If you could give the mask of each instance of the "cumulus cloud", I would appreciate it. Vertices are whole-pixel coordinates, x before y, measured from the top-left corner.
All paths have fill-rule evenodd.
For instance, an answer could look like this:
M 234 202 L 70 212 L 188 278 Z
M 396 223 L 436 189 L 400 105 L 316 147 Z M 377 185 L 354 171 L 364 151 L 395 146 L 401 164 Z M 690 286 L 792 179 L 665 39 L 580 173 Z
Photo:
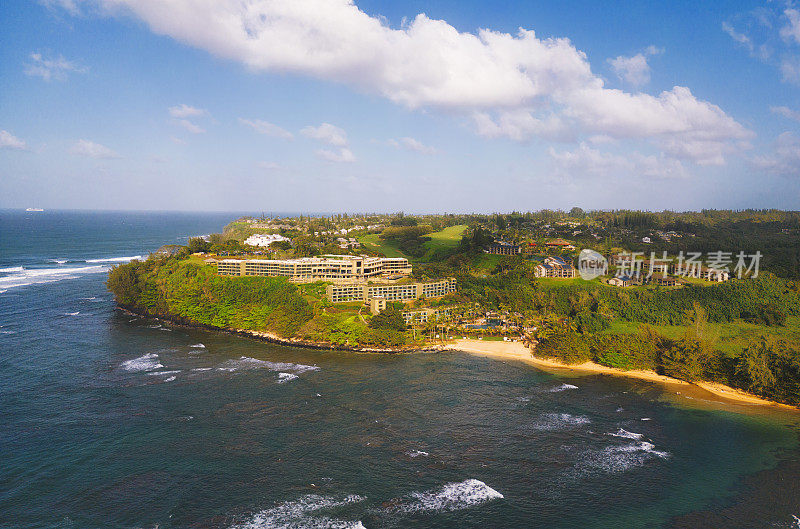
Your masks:
M 770 6 L 761 7 L 747 13 L 734 16 L 740 26 L 744 26 L 745 30 L 741 32 L 737 31 L 730 22 L 723 23 L 722 28 L 735 41 L 743 46 L 749 51 L 751 56 L 777 68 L 781 73 L 783 81 L 792 84 L 800 84 L 800 51 L 797 47 L 800 42 L 800 12 L 788 3 L 789 7 L 779 8 L 777 3 Z
M 771 106 L 770 109 L 772 113 L 778 114 L 789 119 L 794 120 L 800 122 L 800 112 L 793 110 L 788 107 L 784 106 Z
M 515 35 L 483 29 L 475 33 L 461 32 L 443 20 L 434 20 L 421 13 L 398 29 L 389 27 L 381 17 L 367 15 L 349 0 L 220 0 L 199 5 L 189 0 L 98 0 L 105 8 L 124 9 L 145 21 L 153 31 L 242 64 L 255 71 L 289 72 L 346 84 L 364 92 L 377 94 L 409 108 L 425 107 L 460 111 L 474 117 L 479 134 L 524 139 L 540 135 L 565 137 L 586 132 L 617 138 L 631 137 L 650 138 L 669 133 L 677 143 L 684 136 L 713 136 L 719 142 L 739 141 L 750 133 L 715 105 L 696 99 L 687 88 L 676 87 L 656 97 L 645 94 L 630 94 L 605 88 L 603 80 L 593 73 L 585 54 L 565 38 L 538 39 L 534 31 L 521 29 Z M 661 122 L 682 124 L 662 132 Z
M 174 118 L 184 119 L 186 118 L 199 117 L 208 115 L 208 112 L 204 109 L 194 107 L 184 104 L 179 104 L 181 105 L 173 106 L 168 108 L 169 115 Z
M 89 140 L 81 139 L 74 144 L 70 151 L 72 154 L 99 159 L 109 159 L 120 158 L 119 154 L 107 147 L 98 143 L 93 142 Z
M 555 174 L 563 178 L 608 177 L 616 177 L 623 180 L 632 178 L 638 180 L 642 178 L 654 179 L 685 178 L 687 174 L 681 162 L 663 155 L 646 155 L 635 152 L 626 155 L 622 155 L 601 151 L 582 142 L 575 150 L 558 151 L 551 147 L 548 151 Z
M 397 148 L 402 148 L 424 154 L 434 154 L 437 152 L 435 148 L 428 146 L 413 138 L 409 137 L 403 137 L 398 139 L 392 139 L 388 140 L 388 144 Z
M 800 177 L 800 138 L 791 132 L 784 132 L 778 136 L 774 144 L 773 152 L 767 155 L 752 157 L 751 164 L 756 168 L 776 175 L 788 177 Z
M 188 118 L 201 118 L 209 115 L 208 111 L 204 109 L 198 108 L 184 104 L 180 104 L 180 105 L 169 107 L 168 112 L 174 123 L 181 127 L 185 130 L 193 134 L 199 134 L 204 133 L 207 131 Z
M 194 134 L 198 134 L 205 133 L 206 130 L 192 122 L 188 120 L 184 119 L 179 119 L 181 120 L 176 120 L 176 123 L 187 131 Z
M 26 143 L 9 132 L 5 130 L 0 130 L 0 148 L 5 149 L 19 150 L 23 150 L 27 149 Z
M 322 149 L 315 152 L 318 157 L 326 161 L 337 163 L 351 163 L 356 161 L 356 159 L 352 152 L 347 148 L 342 148 L 338 151 L 328 150 Z
M 612 69 L 621 80 L 630 84 L 635 87 L 641 86 L 650 82 L 651 71 L 647 58 L 660 53 L 664 51 L 654 46 L 649 46 L 645 51 L 630 57 L 623 56 L 619 56 L 613 59 L 607 59 Z
M 252 120 L 240 118 L 238 120 L 240 124 L 250 127 L 257 133 L 273 137 L 288 139 L 293 139 L 293 134 L 277 125 L 261 120 L 256 119 Z
M 300 132 L 303 136 L 321 141 L 330 145 L 342 147 L 348 145 L 347 135 L 344 130 L 328 123 L 322 123 L 319 127 L 308 126 L 304 127 Z
M 62 55 L 55 58 L 46 58 L 40 53 L 34 52 L 29 55 L 29 62 L 24 65 L 24 73 L 29 76 L 34 77 L 40 77 L 46 81 L 57 80 L 65 80 L 69 72 L 80 73 L 85 73 L 89 69 L 66 60 Z
M 796 43 L 800 44 L 800 11 L 792 8 L 788 8 L 783 11 L 787 21 L 780 31 L 780 34 L 782 38 L 788 41 L 793 41 Z

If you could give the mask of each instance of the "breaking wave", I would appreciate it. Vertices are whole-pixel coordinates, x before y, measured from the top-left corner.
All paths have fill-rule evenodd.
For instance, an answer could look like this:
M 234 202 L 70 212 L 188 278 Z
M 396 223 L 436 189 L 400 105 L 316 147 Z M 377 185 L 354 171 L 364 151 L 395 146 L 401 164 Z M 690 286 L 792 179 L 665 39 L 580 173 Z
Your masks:
M 301 529 L 365 529 L 360 520 L 350 521 L 332 517 L 325 512 L 327 511 L 362 501 L 363 497 L 356 495 L 338 497 L 310 494 L 293 501 L 288 501 L 280 504 L 275 507 L 261 511 L 255 514 L 246 522 L 231 526 L 230 529 Z
M 639 433 L 630 432 L 621 428 L 617 432 L 613 433 L 609 433 L 606 435 L 623 438 L 631 439 L 636 440 L 640 440 L 643 438 L 643 434 Z
M 189 346 L 190 348 L 194 348 L 205 349 L 206 347 L 204 344 L 200 343 L 196 344 L 194 344 Z
M 559 430 L 569 428 L 573 428 L 577 426 L 588 424 L 591 422 L 590 419 L 584 416 L 576 416 L 566 413 L 549 413 L 543 415 L 534 423 L 532 427 L 537 430 L 546 431 Z
M 88 263 L 106 263 L 127 262 L 138 259 L 142 259 L 142 255 L 138 255 L 134 256 L 112 257 L 107 258 L 91 259 L 86 259 L 85 262 Z
M 285 383 L 295 379 L 299 378 L 298 375 L 290 373 L 283 372 L 279 372 L 281 373 L 278 373 L 278 383 Z
M 588 454 L 577 466 L 579 470 L 593 472 L 619 473 L 634 468 L 643 466 L 649 461 L 655 459 L 667 459 L 671 456 L 668 452 L 655 450 L 655 446 L 651 442 L 639 441 L 634 443 L 607 447 L 602 450 Z
M 81 275 L 108 272 L 108 267 L 104 265 L 95 265 L 95 266 L 60 268 L 41 268 L 29 269 L 22 267 L 12 267 L 13 269 L 4 269 L 0 270 L 11 274 L 0 278 L 0 289 L 6 289 L 54 282 L 69 279 L 75 279 Z
M 299 364 L 279 362 L 273 362 L 255 359 L 250 357 L 243 356 L 238 359 L 229 360 L 224 362 L 217 367 L 218 370 L 233 372 L 242 370 L 267 369 L 271 371 L 285 372 L 295 374 L 300 374 L 305 372 L 319 370 L 319 367 L 315 366 Z
M 395 510 L 405 513 L 452 511 L 464 509 L 496 499 L 503 499 L 503 495 L 483 482 L 476 479 L 468 479 L 461 482 L 447 484 L 439 489 L 423 492 L 415 492 L 410 494 L 407 501 L 402 501 Z
M 165 367 L 158 361 L 158 354 L 154 353 L 149 353 L 140 357 L 122 362 L 121 367 L 127 371 L 132 372 L 136 372 L 149 371 Z
M 578 389 L 578 386 L 577 386 L 570 384 L 565 383 L 558 386 L 549 390 L 552 393 L 565 391 L 567 390 Z

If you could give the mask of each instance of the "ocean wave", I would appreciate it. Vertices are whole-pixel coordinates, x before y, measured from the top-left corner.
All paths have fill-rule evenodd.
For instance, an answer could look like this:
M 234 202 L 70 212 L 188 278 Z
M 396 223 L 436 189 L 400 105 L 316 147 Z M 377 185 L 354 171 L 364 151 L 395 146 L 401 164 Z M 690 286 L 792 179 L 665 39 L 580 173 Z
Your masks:
M 22 269 L 11 274 L 0 278 L 0 288 L 4 289 L 20 287 L 31 285 L 49 283 L 69 279 L 74 279 L 82 275 L 89 274 L 107 272 L 109 267 L 103 265 L 95 265 L 95 266 L 60 268 L 41 268 L 31 269 L 20 267 Z
M 590 419 L 584 416 L 576 416 L 566 413 L 548 413 L 543 415 L 532 425 L 535 430 L 548 431 L 565 429 L 587 424 L 591 423 Z
M 69 261 L 65 259 L 48 259 L 48 262 L 50 262 L 58 264 L 65 264 Z
M 176 376 L 170 376 L 163 381 L 166 382 L 171 382 L 175 380 L 176 380 Z
M 278 383 L 285 383 L 295 379 L 299 378 L 298 375 L 290 373 L 283 372 L 279 372 L 278 375 Z
M 297 374 L 306 373 L 304 372 L 319 370 L 318 366 L 280 362 L 272 362 L 243 356 L 238 359 L 233 359 L 225 361 L 216 368 L 219 370 L 233 372 L 241 370 L 266 369 L 271 371 L 286 372 Z
M 578 389 L 578 386 L 577 386 L 570 384 L 564 383 L 559 386 L 549 389 L 548 391 L 552 393 L 565 391 L 567 390 Z
M 158 361 L 158 354 L 154 353 L 149 353 L 140 357 L 122 362 L 121 367 L 127 371 L 132 372 L 136 372 L 149 371 L 165 367 Z
M 20 272 L 24 270 L 25 269 L 21 266 L 13 266 L 15 267 L 0 268 L 0 273 L 5 273 Z
M 339 497 L 310 494 L 293 501 L 288 501 L 280 504 L 273 508 L 264 510 L 257 513 L 244 523 L 231 526 L 230 529 L 300 529 L 365 529 L 361 521 L 350 521 L 331 517 L 325 514 L 325 511 L 364 501 L 363 497 L 356 495 L 351 495 Z
M 161 375 L 161 376 L 166 375 L 172 375 L 176 374 L 181 373 L 181 370 L 170 370 L 168 371 L 151 371 L 146 374 L 148 375 L 152 375 L 156 376 Z
M 80 311 L 75 311 L 77 312 L 67 312 L 63 314 L 66 316 L 76 316 L 80 314 Z
M 410 494 L 407 501 L 403 501 L 393 509 L 405 513 L 454 511 L 464 509 L 496 499 L 503 499 L 503 495 L 483 482 L 476 479 L 468 479 L 461 482 L 449 483 L 438 489 L 424 492 L 415 492 Z
M 144 258 L 140 254 L 135 256 L 111 257 L 107 258 L 89 259 L 84 260 L 87 263 L 105 263 L 128 262 L 134 260 Z
M 429 453 L 425 451 L 418 450 L 414 449 L 416 450 L 410 450 L 405 452 L 405 455 L 411 458 L 416 458 L 421 456 L 424 457 L 428 457 Z
M 619 473 L 634 468 L 643 466 L 653 459 L 668 459 L 670 456 L 669 452 L 655 450 L 655 444 L 645 441 L 640 441 L 634 443 L 607 447 L 602 450 L 590 454 L 577 464 L 579 470 L 593 472 Z
M 206 347 L 204 344 L 200 343 L 196 344 L 195 344 L 188 346 L 191 348 L 196 348 L 205 349 Z
M 643 434 L 640 433 L 630 432 L 621 428 L 619 428 L 617 432 L 613 433 L 607 433 L 606 435 L 623 438 L 631 439 L 636 440 L 640 440 L 643 438 Z

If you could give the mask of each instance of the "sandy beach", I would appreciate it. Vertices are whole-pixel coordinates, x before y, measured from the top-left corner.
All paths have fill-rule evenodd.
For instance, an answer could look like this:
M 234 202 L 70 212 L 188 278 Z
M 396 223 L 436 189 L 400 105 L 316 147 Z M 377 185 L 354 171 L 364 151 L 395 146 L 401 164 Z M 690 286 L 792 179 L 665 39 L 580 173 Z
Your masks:
M 580 364 L 564 364 L 554 360 L 535 357 L 531 354 L 531 350 L 521 342 L 487 341 L 472 339 L 458 339 L 444 346 L 444 349 L 460 351 L 498 359 L 520 361 L 547 370 L 568 370 L 628 377 L 691 388 L 698 388 L 722 399 L 748 405 L 773 406 L 795 410 L 795 407 L 767 400 L 740 390 L 716 383 L 708 382 L 691 383 L 659 374 L 649 370 L 624 370 L 603 366 L 590 361 Z

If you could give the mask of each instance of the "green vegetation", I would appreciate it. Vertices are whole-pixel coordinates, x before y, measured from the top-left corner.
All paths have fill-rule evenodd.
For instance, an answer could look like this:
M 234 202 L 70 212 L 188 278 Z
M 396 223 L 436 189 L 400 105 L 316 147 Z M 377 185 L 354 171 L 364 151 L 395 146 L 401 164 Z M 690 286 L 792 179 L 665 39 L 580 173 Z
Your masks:
M 359 303 L 331 305 L 325 298 L 325 283 L 294 285 L 284 278 L 274 277 L 225 277 L 216 275 L 213 267 L 197 263 L 195 259 L 152 257 L 144 261 L 134 261 L 114 267 L 109 274 L 107 285 L 120 304 L 142 313 L 169 318 L 184 323 L 226 329 L 238 329 L 273 333 L 283 338 L 297 338 L 340 346 L 404 346 L 409 338 L 397 324 L 394 310 L 374 325 L 367 325 L 366 318 L 360 315 L 363 306 Z M 379 323 L 388 318 L 391 323 L 387 325 Z

